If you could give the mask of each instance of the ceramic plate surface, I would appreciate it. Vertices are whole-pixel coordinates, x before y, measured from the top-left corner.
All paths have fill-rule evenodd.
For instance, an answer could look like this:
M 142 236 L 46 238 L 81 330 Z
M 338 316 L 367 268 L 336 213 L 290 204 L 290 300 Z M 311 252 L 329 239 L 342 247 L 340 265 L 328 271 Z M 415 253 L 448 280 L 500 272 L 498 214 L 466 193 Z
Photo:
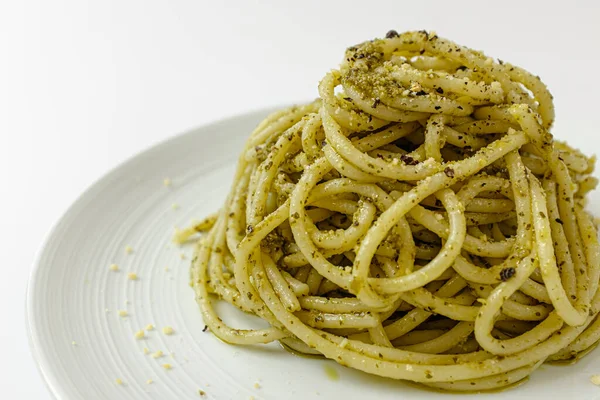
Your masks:
M 209 332 L 203 332 L 204 324 L 188 283 L 191 246 L 179 248 L 171 242 L 174 226 L 181 227 L 218 209 L 229 190 L 237 157 L 246 137 L 267 112 L 260 111 L 228 119 L 170 139 L 134 157 L 105 176 L 82 195 L 55 226 L 39 252 L 29 286 L 27 308 L 32 350 L 52 394 L 59 399 L 251 399 L 423 399 L 459 397 L 425 390 L 408 384 L 371 376 L 338 365 L 331 361 L 293 356 L 277 345 L 242 347 L 223 344 Z M 596 350 L 573 367 L 542 366 L 525 385 L 508 391 L 477 395 L 477 399 L 524 398 L 530 399 L 563 398 L 600 399 L 600 389 L 589 382 L 591 374 L 600 374 L 600 350 Z M 261 325 L 226 305 L 219 305 L 225 314 L 225 320 L 240 327 Z M 134 334 L 150 324 L 155 327 L 139 341 Z M 171 326 L 175 334 L 165 335 L 161 329 Z M 138 280 L 127 279 L 129 272 L 137 274 Z M 117 273 L 108 268 L 113 263 L 120 267 Z M 159 351 L 163 354 L 157 359 L 151 355 Z M 591 202 L 593 207 L 599 198 L 596 194 Z M 127 316 L 119 316 L 119 310 L 125 311 Z

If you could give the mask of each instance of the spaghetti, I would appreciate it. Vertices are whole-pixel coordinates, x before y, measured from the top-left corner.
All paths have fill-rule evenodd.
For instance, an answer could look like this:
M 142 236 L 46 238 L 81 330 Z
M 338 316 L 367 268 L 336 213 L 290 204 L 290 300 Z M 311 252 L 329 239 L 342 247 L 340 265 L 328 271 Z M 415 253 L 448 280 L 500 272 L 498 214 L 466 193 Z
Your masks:
M 309 104 L 280 111 L 268 116 L 251 134 L 241 155 L 230 194 L 219 213 L 178 234 L 178 241 L 188 240 L 195 232 L 208 232 L 198 240 L 190 277 L 207 327 L 223 341 L 234 344 L 258 344 L 277 340 L 297 352 L 322 355 L 343 365 L 377 375 L 458 391 L 480 391 L 508 386 L 525 378 L 546 361 L 570 359 L 592 347 L 600 338 L 599 248 L 596 226 L 584 207 L 586 194 L 597 185 L 591 174 L 595 160 L 553 139 L 549 131 L 554 118 L 552 96 L 539 78 L 524 70 L 424 31 L 399 34 L 392 30 L 385 37 L 348 48 L 340 68 L 327 74 L 319 86 L 320 98 Z M 237 330 L 224 324 L 213 307 L 213 295 L 269 322 L 269 329 Z

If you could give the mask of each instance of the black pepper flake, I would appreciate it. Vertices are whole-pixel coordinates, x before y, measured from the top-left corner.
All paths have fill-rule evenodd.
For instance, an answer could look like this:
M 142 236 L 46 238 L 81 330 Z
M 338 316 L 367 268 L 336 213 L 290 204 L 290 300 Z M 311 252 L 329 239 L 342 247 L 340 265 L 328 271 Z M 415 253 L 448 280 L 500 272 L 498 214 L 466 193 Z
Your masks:
M 419 161 L 410 156 L 403 154 L 400 158 L 401 161 L 408 165 L 415 165 L 419 164 Z
M 560 218 L 556 218 L 555 221 L 560 224 L 563 225 L 563 222 Z
M 539 214 L 540 217 L 542 218 L 546 218 L 546 217 L 545 213 L 544 213 L 540 211 Z
M 435 108 L 434 106 L 435 110 L 440 110 L 441 108 L 441 106 L 435 106 Z
M 248 233 L 252 233 L 254 228 L 253 227 L 252 225 L 248 225 L 246 229 L 247 234 Z
M 394 30 L 391 30 L 386 33 L 385 38 L 389 39 L 397 37 L 399 37 L 399 36 L 398 32 Z
M 447 167 L 444 169 L 444 173 L 449 177 L 452 178 L 455 176 L 455 173 L 453 169 L 449 167 Z
M 467 70 L 467 67 L 465 66 L 460 66 L 456 69 L 459 71 L 463 71 Z
M 460 106 L 457 106 L 458 109 L 463 110 L 463 107 L 459 105 Z
M 443 89 L 439 87 L 435 89 L 437 93 L 442 94 L 444 93 Z
M 208 330 L 208 326 L 206 324 L 202 330 L 202 332 L 206 332 Z
M 515 275 L 516 271 L 515 268 L 511 267 L 507 268 L 503 268 L 500 272 L 500 280 L 502 281 L 506 281 Z
M 372 105 L 372 108 L 376 108 L 380 103 L 381 105 L 381 101 L 380 98 L 375 98 Z
M 421 91 L 415 92 L 416 97 L 417 96 L 423 96 L 427 94 L 428 93 L 423 90 L 419 90 Z

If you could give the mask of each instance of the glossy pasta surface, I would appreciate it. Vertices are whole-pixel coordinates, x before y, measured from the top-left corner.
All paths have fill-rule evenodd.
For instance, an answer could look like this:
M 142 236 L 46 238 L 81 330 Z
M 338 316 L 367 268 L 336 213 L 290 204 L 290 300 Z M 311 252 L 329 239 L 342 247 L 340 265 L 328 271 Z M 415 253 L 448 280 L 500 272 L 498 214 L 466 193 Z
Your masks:
M 319 100 L 272 114 L 252 132 L 240 157 L 230 194 L 217 214 L 178 234 L 177 240 L 198 240 L 190 280 L 208 328 L 223 341 L 234 344 L 253 344 L 277 341 L 298 352 L 322 355 L 343 365 L 385 377 L 412 381 L 447 390 L 474 391 L 497 389 L 524 379 L 544 362 L 570 359 L 592 347 L 600 338 L 599 249 L 596 225 L 584 209 L 586 194 L 597 185 L 592 175 L 594 160 L 556 140 L 550 132 L 554 116 L 552 96 L 539 78 L 526 71 L 424 31 L 401 33 L 390 31 L 385 37 L 347 48 L 341 67 L 328 73 L 319 84 Z M 225 325 L 212 306 L 217 297 L 270 323 L 270 329 L 241 330 Z

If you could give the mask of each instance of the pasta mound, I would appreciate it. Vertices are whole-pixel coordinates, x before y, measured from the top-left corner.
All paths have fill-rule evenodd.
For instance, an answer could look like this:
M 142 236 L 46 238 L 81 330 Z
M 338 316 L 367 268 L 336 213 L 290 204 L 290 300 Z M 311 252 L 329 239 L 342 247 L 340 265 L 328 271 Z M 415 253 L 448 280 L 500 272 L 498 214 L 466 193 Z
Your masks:
M 297 352 L 321 355 L 349 367 L 386 377 L 417 382 L 436 388 L 459 391 L 482 391 L 508 386 L 525 378 L 544 362 L 577 358 L 600 340 L 599 248 L 594 220 L 584 209 L 586 194 L 597 185 L 592 174 L 594 159 L 554 139 L 549 131 L 554 118 L 552 96 L 539 78 L 526 71 L 424 31 L 401 33 L 390 31 L 385 37 L 348 48 L 340 68 L 327 74 L 319 84 L 319 100 L 271 114 L 252 132 L 239 159 L 231 191 L 219 213 L 179 234 L 179 240 L 187 240 L 196 232 L 207 231 L 198 241 L 191 269 L 191 281 L 207 327 L 223 341 L 235 344 L 254 344 L 278 341 Z M 265 320 L 271 327 L 258 330 L 238 330 L 224 324 L 212 306 L 215 296 Z

